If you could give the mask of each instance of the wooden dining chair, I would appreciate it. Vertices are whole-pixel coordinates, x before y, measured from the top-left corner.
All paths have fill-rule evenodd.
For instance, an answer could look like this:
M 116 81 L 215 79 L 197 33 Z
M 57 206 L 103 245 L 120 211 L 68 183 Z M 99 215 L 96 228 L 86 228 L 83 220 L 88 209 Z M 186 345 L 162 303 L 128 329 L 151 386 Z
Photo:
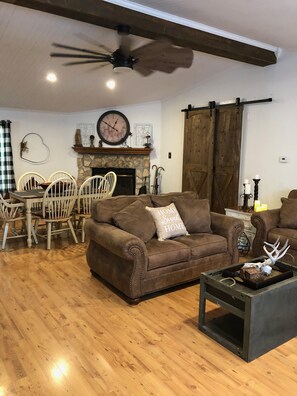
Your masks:
M 46 181 L 46 179 L 40 174 L 36 172 L 27 172 L 23 174 L 22 174 L 18 180 L 17 183 L 17 191 L 23 191 L 35 189 L 41 189 L 40 183 L 42 183 Z
M 70 230 L 75 243 L 79 243 L 78 242 L 71 219 L 72 219 L 72 211 L 77 198 L 77 186 L 75 180 L 69 179 L 59 179 L 52 182 L 46 189 L 43 197 L 42 208 L 42 213 L 40 213 L 40 217 L 45 221 L 46 229 L 47 249 L 51 249 L 51 236 L 62 233 Z M 45 237 L 41 234 L 38 234 L 38 236 Z M 62 224 L 66 222 L 66 227 Z
M 110 197 L 112 196 L 116 186 L 117 180 L 117 176 L 114 171 L 110 171 L 104 176 L 106 180 L 106 187 L 104 188 L 107 188 L 109 192 L 108 191 L 108 196 Z
M 68 179 L 76 181 L 74 177 L 69 173 L 65 171 L 54 171 L 49 177 L 49 181 L 52 182 L 59 179 Z
M 85 240 L 85 235 L 84 230 L 85 220 L 91 216 L 91 212 L 92 204 L 95 200 L 103 199 L 109 196 L 109 192 L 108 187 L 109 185 L 105 177 L 98 175 L 87 178 L 79 188 L 77 200 L 77 205 L 76 209 L 74 213 L 74 222 L 76 226 L 76 230 L 81 232 L 81 241 L 84 242 Z
M 4 199 L 0 193 L 0 231 L 3 227 L 3 233 L 2 238 L 1 249 L 4 250 L 5 248 L 7 239 L 27 237 L 26 216 L 24 212 L 24 203 L 15 203 L 10 199 Z M 21 231 L 17 231 L 16 224 L 19 220 L 22 224 Z M 32 228 L 32 232 L 33 238 L 36 244 L 38 243 L 37 240 L 34 228 Z M 11 227 L 11 232 L 9 235 L 9 230 Z

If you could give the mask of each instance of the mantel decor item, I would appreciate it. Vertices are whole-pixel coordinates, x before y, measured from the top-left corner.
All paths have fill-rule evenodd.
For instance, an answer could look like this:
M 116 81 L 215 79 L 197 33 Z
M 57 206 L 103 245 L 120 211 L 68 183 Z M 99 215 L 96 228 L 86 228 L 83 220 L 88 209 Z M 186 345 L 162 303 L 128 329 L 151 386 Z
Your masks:
M 82 146 L 82 142 L 81 131 L 78 127 L 78 129 L 76 129 L 75 136 L 75 146 L 81 147 Z
M 119 145 L 124 143 L 130 135 L 130 125 L 128 120 L 126 116 L 122 113 L 113 109 L 102 114 L 99 119 L 97 123 L 97 131 L 100 140 L 109 145 Z
M 151 124 L 142 124 L 138 123 L 140 124 L 134 124 L 133 135 L 134 140 L 133 145 L 136 147 L 150 147 L 152 145 L 153 135 L 153 125 Z M 150 146 L 146 146 L 149 142 Z
M 151 147 L 151 143 L 150 140 L 151 136 L 149 135 L 147 135 L 145 136 L 146 140 L 146 144 L 145 142 L 144 147 L 148 148 Z

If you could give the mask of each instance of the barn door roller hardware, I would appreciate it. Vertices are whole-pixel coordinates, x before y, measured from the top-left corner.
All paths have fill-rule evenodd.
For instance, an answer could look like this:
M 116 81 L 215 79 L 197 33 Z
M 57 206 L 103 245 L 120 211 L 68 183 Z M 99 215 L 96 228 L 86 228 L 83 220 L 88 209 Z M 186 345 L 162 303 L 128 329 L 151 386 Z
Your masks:
M 234 105 L 238 107 L 241 106 L 251 104 L 263 103 L 268 102 L 272 102 L 272 98 L 261 99 L 248 101 L 240 101 L 240 97 L 237 97 L 234 103 L 218 104 L 217 105 L 215 101 L 209 101 L 208 106 L 197 107 L 193 107 L 190 103 L 186 109 L 182 109 L 181 111 L 187 113 L 186 116 L 188 119 L 188 112 L 196 110 L 211 109 L 225 107 Z

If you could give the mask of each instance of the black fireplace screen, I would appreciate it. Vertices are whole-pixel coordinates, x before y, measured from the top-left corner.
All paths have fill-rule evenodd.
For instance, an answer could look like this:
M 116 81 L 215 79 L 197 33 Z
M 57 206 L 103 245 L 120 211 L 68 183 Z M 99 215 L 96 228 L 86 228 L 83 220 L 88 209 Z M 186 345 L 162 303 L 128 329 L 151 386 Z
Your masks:
M 135 173 L 135 169 L 131 168 L 119 168 L 109 167 L 103 168 L 92 168 L 92 176 L 97 175 L 101 175 L 103 176 L 107 173 L 111 171 L 115 172 L 117 176 L 117 181 L 113 196 L 124 195 L 135 195 L 136 181 Z

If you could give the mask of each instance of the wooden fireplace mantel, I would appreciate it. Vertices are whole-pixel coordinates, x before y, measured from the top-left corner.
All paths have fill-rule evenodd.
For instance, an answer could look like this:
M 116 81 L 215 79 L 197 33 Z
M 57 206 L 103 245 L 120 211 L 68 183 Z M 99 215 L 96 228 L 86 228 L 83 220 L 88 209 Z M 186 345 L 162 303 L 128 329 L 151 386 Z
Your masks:
M 72 147 L 74 151 L 80 154 L 90 154 L 109 155 L 113 155 L 111 154 L 118 155 L 149 155 L 150 153 L 153 149 L 144 147 L 143 148 L 121 147 L 88 147 L 78 146 L 74 146 Z

